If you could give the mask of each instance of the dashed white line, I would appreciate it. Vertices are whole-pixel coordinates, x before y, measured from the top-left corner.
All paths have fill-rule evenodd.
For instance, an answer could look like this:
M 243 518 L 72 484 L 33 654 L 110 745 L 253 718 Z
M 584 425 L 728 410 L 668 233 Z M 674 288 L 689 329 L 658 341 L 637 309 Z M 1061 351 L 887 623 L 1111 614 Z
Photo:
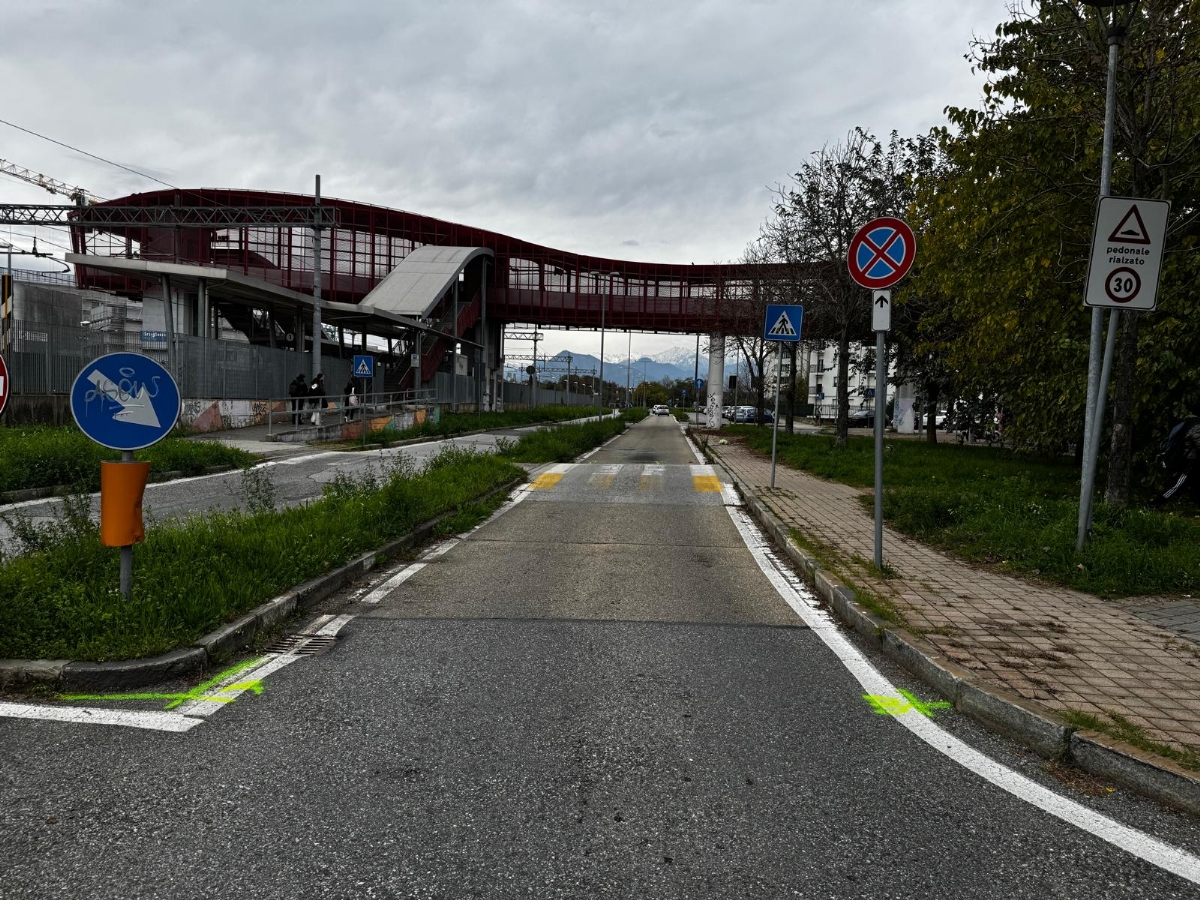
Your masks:
M 425 567 L 426 563 L 419 562 L 411 564 L 376 587 L 358 601 L 365 604 L 375 604 L 381 601 L 393 590 Z
M 62 707 L 0 702 L 0 716 L 79 724 L 112 725 L 170 732 L 186 732 L 203 721 L 173 712 L 126 710 L 114 710 L 86 707 Z

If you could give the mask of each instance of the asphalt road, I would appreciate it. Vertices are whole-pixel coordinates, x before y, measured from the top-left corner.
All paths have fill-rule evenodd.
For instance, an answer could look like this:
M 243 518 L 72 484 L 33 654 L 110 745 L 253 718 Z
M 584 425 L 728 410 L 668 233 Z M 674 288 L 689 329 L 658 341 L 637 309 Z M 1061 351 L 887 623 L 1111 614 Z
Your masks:
M 937 708 L 931 742 L 871 706 L 817 615 L 810 628 L 787 601 L 787 575 L 767 565 L 730 492 L 693 457 L 673 421 L 650 418 L 580 464 L 546 467 L 509 508 L 466 538 L 438 545 L 329 601 L 319 622 L 338 639 L 312 656 L 270 658 L 278 668 L 236 673 L 209 717 L 183 733 L 0 717 L 0 896 L 22 897 L 442 897 L 1167 898 L 1200 896 L 1198 885 L 1045 811 L 967 769 L 941 749 L 961 740 L 1063 799 L 1194 854 L 1200 851 L 1200 825 L 1085 778 L 1057 779 L 1028 754 Z M 74 706 L 163 710 L 162 700 L 91 701 Z M 932 696 L 877 659 L 882 675 L 927 702 Z

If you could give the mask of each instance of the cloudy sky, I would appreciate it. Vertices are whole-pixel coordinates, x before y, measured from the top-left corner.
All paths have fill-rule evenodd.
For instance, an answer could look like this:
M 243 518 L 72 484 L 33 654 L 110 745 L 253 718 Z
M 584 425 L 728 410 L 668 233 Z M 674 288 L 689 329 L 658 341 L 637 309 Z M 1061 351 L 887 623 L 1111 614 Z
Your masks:
M 1006 15 L 1007 0 L 646 0 L 639 2 L 552 0 L 442 0 L 436 3 L 233 0 L 40 0 L 27 4 L 4 3 L 0 118 L 179 186 L 243 187 L 308 193 L 318 171 L 326 195 L 401 208 L 510 234 L 559 248 L 635 260 L 702 263 L 736 259 L 770 209 L 770 191 L 810 153 L 859 125 L 876 133 L 915 134 L 942 123 L 944 106 L 976 104 L 982 83 L 963 58 L 973 34 L 989 36 Z M 109 198 L 162 186 L 154 182 L 0 124 L 0 157 Z M 38 189 L 4 177 L 0 189 L 4 202 L 56 202 Z M 541 348 L 596 352 L 598 338 L 574 333 L 552 335 Z M 684 337 L 634 335 L 634 356 L 692 342 Z

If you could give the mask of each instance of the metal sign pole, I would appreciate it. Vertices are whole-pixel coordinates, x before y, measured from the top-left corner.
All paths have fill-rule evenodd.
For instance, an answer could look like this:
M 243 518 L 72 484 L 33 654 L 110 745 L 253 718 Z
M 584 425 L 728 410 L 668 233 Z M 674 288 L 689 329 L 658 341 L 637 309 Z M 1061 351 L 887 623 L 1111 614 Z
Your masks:
M 127 601 L 131 599 L 132 587 L 132 569 L 133 565 L 132 554 L 132 545 L 125 545 L 120 548 L 120 563 L 119 586 L 121 597 Z M 134 453 L 131 451 L 122 451 L 122 463 L 134 463 Z
M 776 352 L 778 359 L 775 403 L 772 442 L 772 462 L 770 487 L 774 490 L 775 484 L 777 449 L 777 442 L 779 411 L 779 400 L 782 377 L 782 364 L 783 354 L 781 345 L 776 342 Z
M 874 509 L 875 522 L 874 561 L 876 568 L 881 570 L 883 565 L 883 516 L 882 503 L 883 481 L 883 449 L 884 417 L 880 408 L 880 392 L 882 387 L 886 401 L 885 331 L 879 330 L 876 334 L 876 377 L 874 413 L 875 423 L 875 486 Z

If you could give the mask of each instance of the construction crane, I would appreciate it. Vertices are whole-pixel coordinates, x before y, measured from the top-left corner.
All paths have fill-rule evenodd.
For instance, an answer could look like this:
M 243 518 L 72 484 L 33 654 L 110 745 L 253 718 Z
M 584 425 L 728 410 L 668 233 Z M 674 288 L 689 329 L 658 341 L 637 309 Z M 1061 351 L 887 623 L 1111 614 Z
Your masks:
M 69 197 L 72 201 L 79 205 L 101 202 L 104 198 L 100 198 L 80 187 L 67 184 L 0 158 L 0 174 L 4 174 L 37 186 L 53 194 Z

